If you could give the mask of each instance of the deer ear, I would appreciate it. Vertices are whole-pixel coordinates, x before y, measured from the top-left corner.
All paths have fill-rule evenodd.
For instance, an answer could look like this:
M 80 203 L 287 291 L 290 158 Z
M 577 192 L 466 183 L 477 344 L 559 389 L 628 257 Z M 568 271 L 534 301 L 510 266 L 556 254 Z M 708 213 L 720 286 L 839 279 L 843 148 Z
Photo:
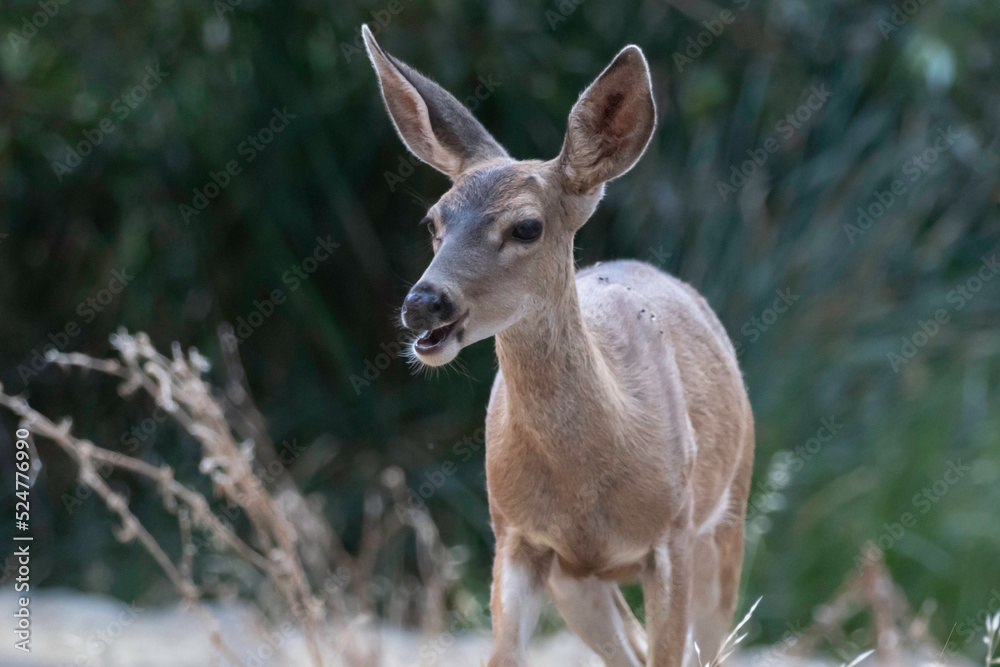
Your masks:
M 637 46 L 631 45 L 624 48 L 594 82 L 583 92 L 570 113 L 566 136 L 558 162 L 566 181 L 567 190 L 580 194 L 592 191 L 607 181 L 622 175 L 631 169 L 645 151 L 656 125 L 656 112 L 648 66 L 642 51 Z
M 437 84 L 386 52 L 379 46 L 366 24 L 362 32 L 368 55 L 376 72 L 389 115 L 400 137 L 409 150 L 420 159 L 453 179 L 474 164 L 492 159 L 509 157 L 507 153 L 459 101 Z

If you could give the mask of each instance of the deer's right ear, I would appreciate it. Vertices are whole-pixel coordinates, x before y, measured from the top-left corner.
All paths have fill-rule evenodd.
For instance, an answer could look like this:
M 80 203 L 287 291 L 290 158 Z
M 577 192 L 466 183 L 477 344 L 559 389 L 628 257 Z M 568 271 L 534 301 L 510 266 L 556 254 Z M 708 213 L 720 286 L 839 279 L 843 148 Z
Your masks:
M 379 46 L 366 24 L 362 32 L 368 55 L 376 72 L 389 115 L 400 137 L 409 150 L 420 159 L 453 179 L 474 164 L 492 159 L 509 157 L 507 153 L 459 101 L 437 84 L 386 52 Z

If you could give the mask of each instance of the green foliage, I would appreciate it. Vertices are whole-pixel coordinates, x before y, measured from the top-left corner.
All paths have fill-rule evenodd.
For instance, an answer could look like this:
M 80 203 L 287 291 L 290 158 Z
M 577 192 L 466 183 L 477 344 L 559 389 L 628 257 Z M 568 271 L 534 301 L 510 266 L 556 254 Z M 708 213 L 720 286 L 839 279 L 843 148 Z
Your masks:
M 474 106 L 481 121 L 517 158 L 553 157 L 560 148 L 566 115 L 577 95 L 625 43 L 640 44 L 651 62 L 661 122 L 649 152 L 630 174 L 610 186 L 605 203 L 577 237 L 581 264 L 625 255 L 651 261 L 701 289 L 737 342 L 759 429 L 754 493 L 759 505 L 744 583 L 745 599 L 765 596 L 755 617 L 765 641 L 780 638 L 787 622 L 804 624 L 851 573 L 864 543 L 889 533 L 907 511 L 916 521 L 884 551 L 888 566 L 912 603 L 937 599 L 936 634 L 983 608 L 1000 580 L 1000 408 L 1000 275 L 971 291 L 978 271 L 998 250 L 997 104 L 1000 12 L 990 0 L 884 4 L 848 0 L 681 3 L 707 12 L 692 20 L 663 0 L 462 3 L 424 0 L 318 3 L 69 0 L 27 41 L 10 38 L 39 7 L 33 2 L 6 2 L 0 29 L 0 234 L 0 379 L 14 393 L 29 388 L 36 407 L 51 414 L 74 414 L 80 434 L 110 445 L 147 416 L 144 404 L 121 410 L 108 382 L 46 370 L 24 384 L 21 371 L 47 342 L 103 356 L 108 335 L 120 324 L 150 333 L 160 349 L 177 340 L 220 358 L 215 329 L 220 323 L 246 321 L 251 334 L 239 345 L 253 390 L 277 442 L 294 436 L 319 452 L 292 471 L 304 491 L 324 497 L 328 514 L 351 548 L 360 530 L 362 495 L 387 465 L 402 466 L 414 491 L 450 461 L 456 472 L 426 498 L 447 543 L 469 549 L 463 583 L 485 600 L 491 554 L 481 446 L 458 448 L 482 424 L 495 362 L 489 341 L 462 352 L 467 372 L 415 377 L 395 352 L 397 305 L 430 258 L 429 243 L 416 223 L 448 182 L 429 168 L 412 166 L 387 117 L 358 37 L 361 22 L 380 23 L 381 44 L 465 100 L 487 77 L 500 83 Z M 60 500 L 75 484 L 70 463 L 47 447 L 38 518 L 47 527 L 47 584 L 111 591 L 129 599 L 163 590 L 156 566 L 111 538 L 108 516 L 91 500 L 69 515 Z M 165 458 L 183 472 L 197 459 L 193 444 L 164 426 L 142 443 L 139 455 Z M 959 460 L 972 469 L 927 509 L 914 498 Z M 151 488 L 118 478 L 149 526 L 161 510 Z M 86 305 L 123 266 L 135 279 L 90 316 Z M 278 113 L 294 115 L 267 146 L 251 141 Z M 99 135 L 100 143 L 73 168 L 68 149 Z M 341 244 L 308 273 L 318 237 Z M 817 439 L 822 418 L 844 424 L 826 443 Z M 939 131 L 951 127 L 951 144 L 934 148 Z M 940 309 L 948 319 L 925 337 Z M 266 312 L 276 289 L 285 299 Z M 875 212 L 859 225 L 858 207 Z M 146 67 L 166 73 L 156 84 Z

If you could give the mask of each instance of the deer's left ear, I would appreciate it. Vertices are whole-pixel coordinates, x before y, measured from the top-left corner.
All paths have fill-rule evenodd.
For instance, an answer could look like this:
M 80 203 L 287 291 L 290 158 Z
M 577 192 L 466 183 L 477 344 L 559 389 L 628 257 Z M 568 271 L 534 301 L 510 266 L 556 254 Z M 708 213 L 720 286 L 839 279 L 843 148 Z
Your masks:
M 399 136 L 410 151 L 423 161 L 454 179 L 471 166 L 480 162 L 509 155 L 474 117 L 464 105 L 439 85 L 384 51 L 378 44 L 367 26 L 363 26 L 362 32 L 367 52 L 376 72 L 387 109 Z
M 653 134 L 656 124 L 656 111 L 648 65 L 640 47 L 631 45 L 624 48 L 604 71 L 582 94 L 570 113 L 566 135 L 558 163 L 566 182 L 567 189 L 578 194 L 590 192 L 607 181 L 622 175 L 631 169 L 644 152 Z

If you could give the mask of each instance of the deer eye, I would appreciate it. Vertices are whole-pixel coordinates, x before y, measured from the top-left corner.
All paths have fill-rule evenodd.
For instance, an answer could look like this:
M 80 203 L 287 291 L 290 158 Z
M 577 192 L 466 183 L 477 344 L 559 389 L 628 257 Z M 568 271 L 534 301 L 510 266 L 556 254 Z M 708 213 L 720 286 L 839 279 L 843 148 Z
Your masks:
M 431 216 L 428 216 L 421 220 L 420 225 L 426 226 L 430 233 L 432 237 L 437 238 L 437 228 L 436 224 Z
M 512 229 L 511 234 L 513 238 L 523 242 L 531 242 L 537 240 L 541 234 L 542 230 L 542 223 L 538 220 L 531 219 L 519 222 Z

